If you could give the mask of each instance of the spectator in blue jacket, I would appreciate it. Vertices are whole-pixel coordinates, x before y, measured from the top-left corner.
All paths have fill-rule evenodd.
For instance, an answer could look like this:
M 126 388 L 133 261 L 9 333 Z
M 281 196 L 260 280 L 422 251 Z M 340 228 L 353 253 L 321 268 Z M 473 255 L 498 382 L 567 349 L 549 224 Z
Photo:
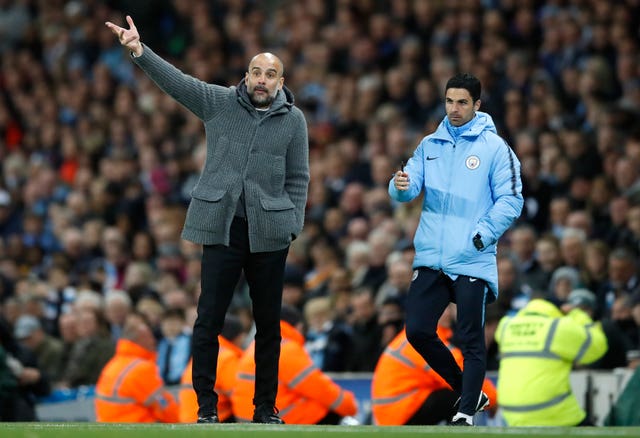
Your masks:
M 515 154 L 503 139 L 498 136 L 491 116 L 480 111 L 481 81 L 469 74 L 459 74 L 449 79 L 445 88 L 445 117 L 434 133 L 424 138 L 406 165 L 396 172 L 389 184 L 389 194 L 395 201 L 408 202 L 424 192 L 422 213 L 414 241 L 416 253 L 413 265 L 414 271 L 407 301 L 406 329 L 409 342 L 461 397 L 451 425 L 473 425 L 473 414 L 488 405 L 488 399 L 481 390 L 486 364 L 484 333 L 485 304 L 495 301 L 498 295 L 496 249 L 497 240 L 520 215 L 523 204 L 520 164 Z M 436 335 L 437 322 L 450 301 L 457 303 L 457 326 L 465 365 L 463 373 L 448 349 Z
M 158 343 L 157 352 L 158 352 L 157 361 L 160 373 L 166 385 L 171 385 L 179 383 L 183 372 L 188 363 L 191 356 L 191 336 L 185 331 L 186 323 L 184 311 L 181 309 L 169 309 L 164 314 L 160 326 L 162 337 Z

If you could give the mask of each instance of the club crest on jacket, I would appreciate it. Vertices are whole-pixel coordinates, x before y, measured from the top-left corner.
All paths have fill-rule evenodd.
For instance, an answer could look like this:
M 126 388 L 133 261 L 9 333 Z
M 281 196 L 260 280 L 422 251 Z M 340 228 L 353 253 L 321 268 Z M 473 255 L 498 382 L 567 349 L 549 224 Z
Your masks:
M 467 158 L 465 162 L 466 167 L 471 170 L 474 170 L 478 168 L 480 164 L 480 160 L 478 156 L 472 155 L 468 157 Z

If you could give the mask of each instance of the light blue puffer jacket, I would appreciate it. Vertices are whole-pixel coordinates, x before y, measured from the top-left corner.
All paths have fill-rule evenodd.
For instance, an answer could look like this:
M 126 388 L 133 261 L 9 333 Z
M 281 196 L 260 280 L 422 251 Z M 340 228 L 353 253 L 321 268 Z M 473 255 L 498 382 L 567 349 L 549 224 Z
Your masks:
M 496 242 L 520 214 L 523 204 L 520 164 L 515 154 L 503 139 L 498 136 L 492 119 L 488 114 L 478 111 L 473 119 L 462 127 L 452 127 L 445 116 L 435 132 L 423 139 L 406 165 L 405 170 L 409 175 L 410 185 L 408 191 L 397 191 L 392 179 L 389 184 L 389 194 L 395 201 L 409 202 L 425 190 L 421 217 L 414 241 L 416 252 L 413 267 L 429 267 L 453 275 L 467 275 L 485 280 L 491 292 L 487 298 L 487 302 L 493 302 L 498 295 L 496 252 Z M 479 232 L 485 247 L 479 252 L 472 243 L 472 237 Z

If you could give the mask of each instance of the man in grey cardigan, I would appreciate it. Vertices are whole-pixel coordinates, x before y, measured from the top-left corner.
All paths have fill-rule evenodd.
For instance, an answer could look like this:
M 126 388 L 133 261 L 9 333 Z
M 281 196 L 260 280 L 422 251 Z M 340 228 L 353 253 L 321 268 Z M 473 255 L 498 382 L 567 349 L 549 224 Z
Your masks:
M 183 73 L 157 55 L 140 41 L 140 36 L 131 17 L 127 15 L 129 30 L 109 22 L 105 23 L 118 37 L 120 43 L 130 51 L 134 61 L 158 86 L 201 119 L 205 126 L 207 142 L 207 156 L 200 178 L 193 190 L 182 234 L 183 238 L 203 245 L 201 291 L 193 334 L 193 384 L 198 400 L 198 423 L 217 423 L 217 395 L 214 391 L 219 344 L 218 339 L 236 285 L 243 270 L 249 286 L 256 326 L 255 347 L 256 368 L 253 422 L 282 424 L 275 405 L 280 347 L 280 314 L 285 263 L 290 243 L 302 230 L 309 178 L 307 128 L 303 114 L 293 103 L 293 94 L 284 86 L 283 63 L 271 53 L 260 53 L 252 59 L 244 78 L 236 87 L 224 87 L 206 83 Z

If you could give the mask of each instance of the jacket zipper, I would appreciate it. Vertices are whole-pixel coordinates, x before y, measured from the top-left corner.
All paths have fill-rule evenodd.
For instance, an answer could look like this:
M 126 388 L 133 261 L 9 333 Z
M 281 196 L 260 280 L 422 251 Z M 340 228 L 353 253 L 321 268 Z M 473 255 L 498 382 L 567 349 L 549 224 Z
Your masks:
M 447 213 L 449 210 L 449 206 L 451 197 L 450 192 L 452 177 L 453 169 L 455 165 L 455 156 L 456 144 L 454 140 L 452 151 L 452 156 L 450 161 L 448 178 L 444 203 L 442 213 L 442 223 L 440 240 L 439 269 L 442 270 L 443 264 L 444 243 L 445 231 L 445 224 Z

